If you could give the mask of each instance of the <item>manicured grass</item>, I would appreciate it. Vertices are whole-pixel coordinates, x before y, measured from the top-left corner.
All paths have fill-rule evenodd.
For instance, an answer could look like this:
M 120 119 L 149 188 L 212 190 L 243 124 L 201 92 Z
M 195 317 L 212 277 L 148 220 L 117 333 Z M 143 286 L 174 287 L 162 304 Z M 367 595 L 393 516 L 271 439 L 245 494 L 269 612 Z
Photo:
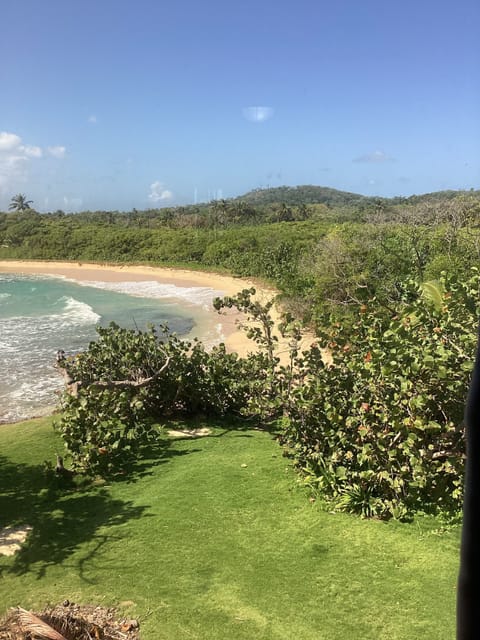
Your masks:
M 48 483 L 41 464 L 61 448 L 46 418 L 21 424 L 0 427 L 0 525 L 28 523 L 35 527 L 23 551 L 13 558 L 0 557 L 0 613 L 14 605 L 35 609 L 67 599 L 86 604 L 117 605 L 128 615 L 140 618 L 143 640 L 223 639 L 382 640 L 450 640 L 454 635 L 455 586 L 458 560 L 459 531 L 438 532 L 439 523 L 405 525 L 362 520 L 353 516 L 328 514 L 309 502 L 304 492 L 295 486 L 295 478 L 272 435 L 260 431 L 225 430 L 218 423 L 212 436 L 194 440 L 163 440 L 149 458 L 141 461 L 128 479 L 85 489 L 67 491 Z

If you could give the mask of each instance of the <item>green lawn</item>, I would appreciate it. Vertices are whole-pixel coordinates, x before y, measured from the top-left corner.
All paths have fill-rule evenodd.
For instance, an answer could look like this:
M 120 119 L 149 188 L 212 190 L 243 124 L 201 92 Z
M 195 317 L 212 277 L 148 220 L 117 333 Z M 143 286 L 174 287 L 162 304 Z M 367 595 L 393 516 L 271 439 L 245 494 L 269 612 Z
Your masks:
M 459 538 L 458 530 L 439 533 L 437 523 L 409 525 L 362 520 L 353 516 L 328 514 L 309 502 L 304 492 L 295 486 L 295 478 L 272 435 L 260 431 L 224 430 L 218 423 L 212 436 L 194 440 L 163 440 L 149 458 L 141 461 L 128 479 L 84 490 L 68 491 L 48 488 L 42 462 L 61 448 L 50 428 L 50 418 L 0 427 L 0 525 L 30 523 L 34 529 L 23 551 L 13 558 L 0 556 L 0 614 L 13 604 L 35 609 L 67 599 L 86 604 L 118 605 L 128 615 L 140 618 L 143 640 L 221 639 L 350 640 L 450 640 L 454 637 L 455 593 Z

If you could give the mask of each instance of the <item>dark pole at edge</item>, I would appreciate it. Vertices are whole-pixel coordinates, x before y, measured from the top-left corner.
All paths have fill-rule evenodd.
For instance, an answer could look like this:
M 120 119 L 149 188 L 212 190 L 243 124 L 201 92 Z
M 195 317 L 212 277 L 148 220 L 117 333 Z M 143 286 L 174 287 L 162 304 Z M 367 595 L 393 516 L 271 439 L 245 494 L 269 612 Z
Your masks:
M 465 478 L 465 487 L 459 576 L 457 592 L 457 640 L 480 640 L 480 481 L 480 341 L 479 339 L 476 358 L 465 411 L 466 439 L 466 450 L 467 456 Z

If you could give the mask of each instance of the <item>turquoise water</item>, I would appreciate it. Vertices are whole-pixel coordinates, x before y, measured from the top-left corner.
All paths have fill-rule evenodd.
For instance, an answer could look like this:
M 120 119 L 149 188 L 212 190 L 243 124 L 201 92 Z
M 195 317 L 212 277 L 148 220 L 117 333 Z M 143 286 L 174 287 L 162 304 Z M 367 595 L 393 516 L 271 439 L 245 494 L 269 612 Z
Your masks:
M 61 349 L 68 354 L 85 348 L 97 336 L 95 328 L 98 324 L 105 326 L 114 321 L 122 327 L 145 329 L 149 324 L 160 325 L 167 324 L 170 330 L 181 336 L 197 335 L 210 344 L 221 340 L 220 326 L 213 323 L 210 308 L 212 298 L 223 293 L 207 288 L 182 288 L 150 281 L 114 283 L 106 282 L 76 282 L 48 276 L 24 276 L 12 274 L 0 274 L 0 422 L 9 422 L 41 414 L 55 403 L 63 382 L 53 366 L 56 352 Z

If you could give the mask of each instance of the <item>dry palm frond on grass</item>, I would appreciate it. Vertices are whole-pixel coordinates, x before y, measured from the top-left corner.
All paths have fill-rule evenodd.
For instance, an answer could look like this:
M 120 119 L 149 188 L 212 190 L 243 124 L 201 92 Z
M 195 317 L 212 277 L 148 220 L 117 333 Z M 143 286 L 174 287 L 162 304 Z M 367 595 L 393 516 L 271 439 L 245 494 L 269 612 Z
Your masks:
M 29 633 L 34 638 L 38 638 L 42 640 L 67 640 L 64 636 L 48 624 L 36 616 L 34 614 L 19 607 L 17 610 L 18 614 L 17 615 L 19 623 L 23 631 Z
M 4 620 L 0 620 L 0 640 L 139 640 L 138 622 L 134 620 L 117 620 L 115 616 L 115 610 L 101 607 L 83 606 L 69 603 L 68 601 L 63 605 L 46 608 L 44 612 L 37 614 L 32 613 L 21 608 L 12 609 L 10 613 Z

